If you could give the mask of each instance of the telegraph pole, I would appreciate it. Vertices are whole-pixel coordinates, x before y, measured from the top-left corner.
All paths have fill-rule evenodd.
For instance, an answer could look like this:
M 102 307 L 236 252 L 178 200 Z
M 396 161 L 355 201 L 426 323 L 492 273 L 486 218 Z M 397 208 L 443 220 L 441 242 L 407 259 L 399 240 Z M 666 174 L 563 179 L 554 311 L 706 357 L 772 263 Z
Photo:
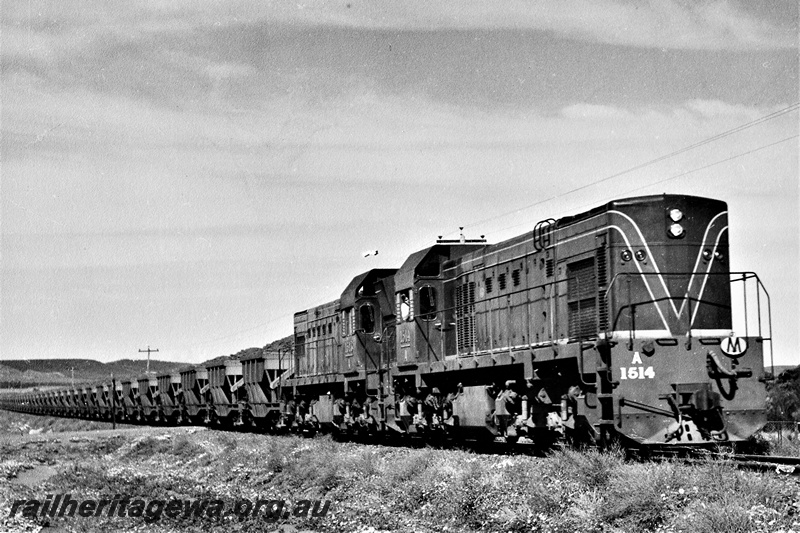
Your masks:
M 139 349 L 138 351 L 141 353 L 147 353 L 147 366 L 146 373 L 149 374 L 150 372 L 150 353 L 153 352 L 157 352 L 160 350 L 156 349 L 151 349 L 148 345 L 146 350 Z

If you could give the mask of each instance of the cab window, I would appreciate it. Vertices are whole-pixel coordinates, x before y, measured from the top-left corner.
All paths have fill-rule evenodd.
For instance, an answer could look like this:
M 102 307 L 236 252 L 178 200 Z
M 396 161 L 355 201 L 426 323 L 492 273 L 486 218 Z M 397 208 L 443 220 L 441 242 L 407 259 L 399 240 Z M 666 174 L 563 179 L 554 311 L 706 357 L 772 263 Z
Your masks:
M 419 307 L 420 315 L 423 320 L 434 320 L 436 317 L 437 308 L 436 293 L 436 288 L 429 286 L 424 286 L 419 289 Z
M 369 334 L 373 333 L 375 329 L 375 324 L 374 309 L 371 304 L 362 304 L 359 309 L 360 326 L 364 333 Z
M 413 320 L 413 292 L 410 290 L 405 290 L 397 293 L 397 305 L 396 316 L 399 316 L 402 321 L 409 321 Z

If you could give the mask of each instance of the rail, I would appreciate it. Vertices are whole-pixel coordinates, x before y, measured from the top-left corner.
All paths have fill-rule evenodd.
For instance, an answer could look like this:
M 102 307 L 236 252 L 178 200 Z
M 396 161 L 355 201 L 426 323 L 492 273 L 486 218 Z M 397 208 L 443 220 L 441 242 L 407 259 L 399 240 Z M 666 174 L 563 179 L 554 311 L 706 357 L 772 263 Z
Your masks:
M 707 464 L 711 462 L 717 463 L 721 462 L 740 469 L 768 472 L 774 472 L 778 474 L 800 476 L 800 457 L 792 456 L 780 456 L 716 452 L 705 449 L 685 450 L 667 450 L 655 451 L 649 455 L 654 459 L 663 459 L 676 460 L 691 464 Z

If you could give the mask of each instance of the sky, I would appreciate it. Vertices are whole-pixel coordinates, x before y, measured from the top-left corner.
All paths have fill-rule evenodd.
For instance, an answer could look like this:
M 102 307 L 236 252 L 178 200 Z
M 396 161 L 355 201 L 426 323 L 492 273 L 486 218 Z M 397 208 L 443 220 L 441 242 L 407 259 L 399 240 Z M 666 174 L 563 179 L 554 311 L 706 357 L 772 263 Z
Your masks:
M 398 268 L 410 253 L 432 244 L 438 235 L 479 237 L 497 242 L 531 230 L 538 220 L 574 214 L 616 198 L 665 192 L 713 197 L 729 203 L 731 269 L 757 272 L 771 296 L 775 363 L 800 364 L 798 125 L 798 33 L 798 2 L 565 0 L 557 1 L 263 1 L 5 1 L 0 15 L 1 209 L 0 359 L 91 358 L 103 361 L 142 357 L 138 349 L 159 348 L 158 358 L 196 363 L 290 335 L 293 312 L 336 299 L 352 277 L 374 267 Z M 703 141 L 743 125 L 748 126 L 710 142 Z

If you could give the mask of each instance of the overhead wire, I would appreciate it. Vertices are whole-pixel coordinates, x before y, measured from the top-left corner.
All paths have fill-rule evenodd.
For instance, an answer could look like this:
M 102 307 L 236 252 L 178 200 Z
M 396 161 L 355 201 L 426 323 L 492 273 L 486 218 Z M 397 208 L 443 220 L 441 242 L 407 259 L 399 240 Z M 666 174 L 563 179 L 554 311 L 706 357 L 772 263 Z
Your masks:
M 686 171 L 660 180 L 649 183 L 643 186 L 632 189 L 626 189 L 623 193 L 628 194 L 644 190 L 654 186 L 678 179 L 687 175 L 707 169 L 739 158 L 755 153 L 796 138 L 800 137 L 800 134 L 795 134 L 777 141 L 719 160 L 709 164 Z M 582 209 L 596 206 L 619 197 L 619 194 L 576 207 L 579 212 Z M 506 231 L 524 225 L 531 225 L 528 221 L 509 226 L 496 230 L 498 232 Z
M 475 226 L 514 214 L 594 186 L 647 167 L 721 139 L 732 135 L 800 109 L 800 101 L 786 107 L 764 116 L 715 135 L 669 153 L 597 180 L 592 181 L 586 184 L 518 208 L 511 211 L 506 212 L 474 222 L 462 226 L 469 227 Z M 455 232 L 445 234 L 450 235 Z

